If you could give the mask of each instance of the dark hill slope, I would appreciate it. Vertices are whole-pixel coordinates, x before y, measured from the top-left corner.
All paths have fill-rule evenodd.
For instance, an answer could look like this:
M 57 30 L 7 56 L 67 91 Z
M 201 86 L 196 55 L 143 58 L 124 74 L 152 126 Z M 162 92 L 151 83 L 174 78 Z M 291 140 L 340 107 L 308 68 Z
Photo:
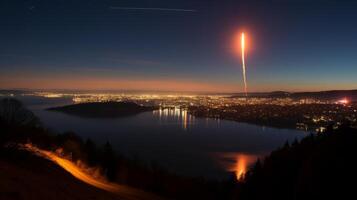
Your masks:
M 25 151 L 13 149 L 2 148 L 0 151 L 0 199 L 13 200 L 74 200 L 116 200 L 157 199 L 162 199 L 148 193 L 146 197 L 144 192 L 122 185 L 122 190 L 127 191 L 119 194 L 110 193 L 96 188 L 80 181 L 64 170 L 60 167 L 49 161 L 31 154 Z M 138 195 L 132 195 L 133 193 Z
M 332 198 L 341 199 L 348 199 L 349 195 L 356 196 L 355 191 L 355 183 L 357 176 L 356 148 L 357 146 L 357 130 L 347 126 L 343 126 L 336 130 L 329 129 L 326 133 L 315 136 L 310 136 L 305 138 L 300 142 L 295 142 L 291 145 L 287 144 L 283 147 L 271 153 L 271 155 L 264 159 L 264 162 L 258 162 L 252 170 L 248 172 L 240 189 L 240 199 L 282 199 L 286 200 L 291 199 L 328 199 Z

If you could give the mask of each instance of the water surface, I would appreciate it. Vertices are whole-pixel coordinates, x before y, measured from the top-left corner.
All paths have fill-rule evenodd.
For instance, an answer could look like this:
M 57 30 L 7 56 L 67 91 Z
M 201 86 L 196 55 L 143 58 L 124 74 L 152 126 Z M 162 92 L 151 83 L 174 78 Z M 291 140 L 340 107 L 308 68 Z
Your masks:
M 219 120 L 204 118 L 196 118 L 181 109 L 168 109 L 146 112 L 124 118 L 108 119 L 98 119 L 82 118 L 58 112 L 44 110 L 44 108 L 61 105 L 70 104 L 70 99 L 49 99 L 36 98 L 34 99 L 25 99 L 29 108 L 39 117 L 45 126 L 57 132 L 73 131 L 84 138 L 90 138 L 99 144 L 109 141 L 115 150 L 127 156 L 140 159 L 146 162 L 154 162 L 176 173 L 189 176 L 201 176 L 218 179 L 227 178 L 230 172 L 236 172 L 237 176 L 241 174 L 260 157 L 283 145 L 287 141 L 303 138 L 307 133 L 295 130 L 280 129 L 270 128 L 224 120 Z

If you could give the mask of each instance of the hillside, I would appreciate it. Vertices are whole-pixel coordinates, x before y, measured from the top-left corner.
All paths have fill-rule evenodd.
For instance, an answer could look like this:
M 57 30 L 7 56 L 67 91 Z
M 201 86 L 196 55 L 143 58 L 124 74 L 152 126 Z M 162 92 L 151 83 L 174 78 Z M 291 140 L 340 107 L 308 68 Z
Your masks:
M 35 200 L 39 199 L 58 200 L 74 199 L 79 200 L 93 200 L 98 199 L 105 200 L 128 199 L 126 200 L 145 199 L 157 199 L 157 197 L 145 192 L 122 185 L 119 193 L 110 193 L 96 188 L 84 183 L 50 161 L 21 150 L 2 148 L 0 152 L 0 199 L 18 199 Z
M 312 135 L 303 139 L 301 142 L 296 141 L 290 145 L 286 142 L 285 146 L 273 152 L 261 162 L 257 162 L 255 166 L 248 172 L 242 181 L 239 195 L 240 199 L 285 199 L 329 199 L 333 197 L 336 199 L 349 199 L 352 195 L 355 196 L 354 184 L 349 184 L 354 182 L 357 178 L 355 156 L 355 148 L 357 145 L 357 129 L 350 128 L 348 125 L 342 125 L 337 129 L 328 128 L 325 133 L 317 135 Z

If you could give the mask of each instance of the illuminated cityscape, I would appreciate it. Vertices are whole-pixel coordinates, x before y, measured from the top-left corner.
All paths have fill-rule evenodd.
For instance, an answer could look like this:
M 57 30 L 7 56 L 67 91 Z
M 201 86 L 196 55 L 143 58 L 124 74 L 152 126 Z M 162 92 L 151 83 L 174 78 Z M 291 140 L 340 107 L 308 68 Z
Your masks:
M 323 132 L 329 124 L 333 124 L 338 125 L 346 120 L 350 121 L 353 127 L 357 125 L 357 102 L 349 102 L 348 98 L 323 100 L 318 98 L 300 98 L 280 97 L 276 98 L 266 97 L 235 97 L 229 94 L 223 95 L 195 95 L 191 94 L 187 95 L 182 94 L 124 93 L 69 93 L 47 92 L 22 93 L 23 96 L 35 96 L 49 98 L 70 98 L 75 104 L 93 102 L 133 102 L 143 106 L 156 107 L 153 113 L 158 116 L 162 117 L 169 116 L 174 116 L 181 119 L 186 130 L 187 124 L 192 122 L 191 116 L 206 117 L 218 119 L 227 119 L 242 122 L 246 122 L 265 126 L 269 126 L 281 128 L 288 128 L 299 129 L 307 131 Z M 10 96 L 14 96 L 14 94 L 6 94 Z
M 299 1 L 293 0 L 52 0 L 0 0 L 0 200 L 239 200 L 257 200 L 354 199 L 357 176 L 357 166 L 354 161 L 357 142 L 357 1 L 345 0 Z

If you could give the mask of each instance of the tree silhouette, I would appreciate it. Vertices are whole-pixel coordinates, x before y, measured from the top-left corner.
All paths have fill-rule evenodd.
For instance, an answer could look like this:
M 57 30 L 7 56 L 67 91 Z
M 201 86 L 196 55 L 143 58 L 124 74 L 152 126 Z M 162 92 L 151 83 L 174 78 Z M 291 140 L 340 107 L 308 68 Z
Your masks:
M 112 181 L 115 180 L 116 176 L 117 161 L 116 156 L 109 142 L 106 142 L 106 143 L 103 148 L 102 162 L 102 166 L 104 167 L 105 173 L 108 179 Z
M 34 127 L 38 127 L 40 126 L 40 122 L 39 120 L 32 112 L 25 108 L 21 102 L 15 99 L 11 98 L 5 98 L 0 101 L 0 121 L 5 124 L 12 125 L 29 126 Z

